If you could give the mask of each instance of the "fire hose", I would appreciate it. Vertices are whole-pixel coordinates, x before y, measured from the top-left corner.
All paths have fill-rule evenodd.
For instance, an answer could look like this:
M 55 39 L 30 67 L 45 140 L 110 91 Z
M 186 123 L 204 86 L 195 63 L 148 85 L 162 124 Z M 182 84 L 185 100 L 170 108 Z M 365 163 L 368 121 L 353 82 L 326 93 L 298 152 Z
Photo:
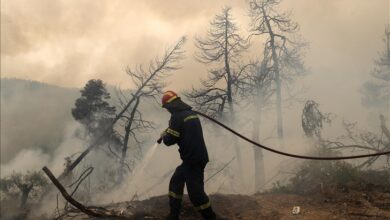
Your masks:
M 245 136 L 239 133 L 226 125 L 211 117 L 203 113 L 197 111 L 193 111 L 196 113 L 218 125 L 244 140 L 252 144 L 265 150 L 270 151 L 274 153 L 290 157 L 302 159 L 319 160 L 340 160 L 353 159 L 371 157 L 386 155 L 390 154 L 390 151 L 385 151 L 368 154 L 355 155 L 351 156 L 337 156 L 325 157 L 309 156 L 293 154 L 273 149 L 256 142 Z

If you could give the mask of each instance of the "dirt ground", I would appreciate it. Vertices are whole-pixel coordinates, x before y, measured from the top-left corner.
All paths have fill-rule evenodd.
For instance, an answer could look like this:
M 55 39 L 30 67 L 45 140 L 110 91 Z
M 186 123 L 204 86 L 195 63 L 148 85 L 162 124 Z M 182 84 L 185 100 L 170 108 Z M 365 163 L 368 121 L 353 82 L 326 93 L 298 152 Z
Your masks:
M 304 220 L 353 219 L 390 219 L 390 191 L 384 192 L 380 190 L 353 191 L 347 190 L 344 192 L 321 192 L 308 196 L 289 194 L 274 193 L 258 194 L 250 196 L 238 195 L 210 195 L 213 207 L 218 214 L 225 219 L 236 219 L 257 220 L 261 219 L 268 220 L 291 220 L 300 219 Z M 118 209 L 118 206 L 125 214 L 138 213 L 147 213 L 147 217 L 141 217 L 138 219 L 164 219 L 168 212 L 168 200 L 167 196 L 159 196 L 143 201 L 112 204 L 108 208 Z M 182 217 L 180 218 L 184 220 L 190 220 L 201 219 L 199 214 L 195 211 L 187 197 L 184 197 Z M 294 206 L 300 206 L 300 213 L 294 215 L 292 212 Z
M 264 193 L 252 195 L 237 195 L 215 194 L 210 196 L 213 208 L 222 219 L 243 220 L 330 220 L 334 219 L 345 220 L 371 219 L 382 220 L 386 219 L 390 220 L 390 187 L 371 186 L 357 187 L 356 184 L 350 186 L 342 185 L 329 187 L 325 188 L 320 186 L 310 193 L 302 195 L 285 193 Z M 164 195 L 151 198 L 147 200 L 116 203 L 109 204 L 104 207 L 108 212 L 123 216 L 130 216 L 130 219 L 135 220 L 147 219 L 152 220 L 162 220 L 168 214 L 169 210 L 168 196 Z M 183 206 L 181 217 L 182 220 L 190 220 L 201 219 L 201 217 L 193 207 L 189 200 L 188 196 L 184 195 Z M 94 219 L 80 212 L 77 208 L 71 214 L 58 219 Z M 300 206 L 300 213 L 296 214 L 292 212 L 294 206 Z M 32 217 L 30 212 L 28 219 L 44 219 L 40 218 Z

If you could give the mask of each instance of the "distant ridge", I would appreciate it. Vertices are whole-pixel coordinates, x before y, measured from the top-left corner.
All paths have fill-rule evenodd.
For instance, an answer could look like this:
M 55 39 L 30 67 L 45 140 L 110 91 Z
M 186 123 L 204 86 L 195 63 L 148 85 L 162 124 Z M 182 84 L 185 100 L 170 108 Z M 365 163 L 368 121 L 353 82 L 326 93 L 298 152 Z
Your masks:
M 73 88 L 67 88 L 36 81 L 11 78 L 1 78 L 1 85 L 0 89 L 1 93 L 1 163 L 5 163 L 11 159 L 19 152 L 23 149 L 40 149 L 46 152 L 51 152 L 61 143 L 65 128 L 68 123 L 73 121 L 71 114 L 71 110 L 75 100 L 80 94 L 79 89 Z

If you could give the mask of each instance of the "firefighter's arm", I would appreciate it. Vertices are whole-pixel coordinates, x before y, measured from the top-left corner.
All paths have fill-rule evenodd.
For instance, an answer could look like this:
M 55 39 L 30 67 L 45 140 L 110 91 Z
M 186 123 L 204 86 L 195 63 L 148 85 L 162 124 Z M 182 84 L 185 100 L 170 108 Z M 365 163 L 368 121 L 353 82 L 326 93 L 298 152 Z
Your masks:
M 169 126 L 165 131 L 162 139 L 165 145 L 169 146 L 173 145 L 177 143 L 180 137 L 181 125 L 181 121 L 176 117 L 174 117 L 172 116 L 169 123 Z

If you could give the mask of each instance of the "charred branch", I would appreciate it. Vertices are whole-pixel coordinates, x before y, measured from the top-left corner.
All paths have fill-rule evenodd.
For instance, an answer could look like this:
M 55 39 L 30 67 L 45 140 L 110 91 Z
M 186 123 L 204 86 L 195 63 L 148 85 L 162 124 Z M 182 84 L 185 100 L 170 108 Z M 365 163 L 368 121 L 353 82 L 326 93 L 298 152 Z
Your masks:
M 179 69 L 181 67 L 177 64 L 183 57 L 184 52 L 182 48 L 185 42 L 185 38 L 183 37 L 172 47 L 166 50 L 162 58 L 156 58 L 150 62 L 150 67 L 146 70 L 141 66 L 137 68 L 139 71 L 134 71 L 129 68 L 127 69 L 127 73 L 133 78 L 133 82 L 138 86 L 132 97 L 125 105 L 112 121 L 104 133 L 105 133 L 112 129 L 112 128 L 124 114 L 128 109 L 137 99 L 140 95 L 144 93 L 149 95 L 155 92 L 161 92 L 161 87 L 159 83 L 168 72 Z M 104 135 L 102 135 L 90 145 L 88 147 L 74 162 L 59 176 L 59 180 L 63 178 L 79 164 L 88 153 L 102 141 Z
M 356 125 L 355 123 L 344 123 L 344 125 L 347 135 L 339 137 L 340 141 L 333 141 L 325 140 L 321 140 L 320 145 L 326 149 L 331 150 L 337 150 L 341 151 L 346 150 L 351 150 L 353 151 L 358 150 L 362 150 L 372 152 L 384 152 L 390 150 L 390 141 L 385 141 L 383 136 L 387 136 L 389 131 L 385 124 L 384 118 L 381 114 L 380 118 L 382 134 L 379 138 L 375 133 L 360 131 L 362 132 L 357 132 L 354 130 Z M 359 165 L 358 164 L 358 168 L 369 167 L 372 165 L 378 160 L 379 156 L 371 157 L 366 160 Z M 349 140 L 353 144 L 348 144 L 344 143 Z M 387 161 L 389 161 L 390 156 L 387 156 Z
M 82 204 L 76 200 L 71 196 L 70 196 L 66 190 L 61 184 L 54 176 L 50 170 L 46 167 L 44 167 L 43 170 L 45 173 L 60 192 L 63 197 L 71 204 L 82 212 L 88 215 L 89 216 L 100 218 L 117 219 L 135 219 L 134 216 L 126 216 L 114 213 L 114 211 L 113 210 L 109 210 L 101 207 L 87 207 Z

